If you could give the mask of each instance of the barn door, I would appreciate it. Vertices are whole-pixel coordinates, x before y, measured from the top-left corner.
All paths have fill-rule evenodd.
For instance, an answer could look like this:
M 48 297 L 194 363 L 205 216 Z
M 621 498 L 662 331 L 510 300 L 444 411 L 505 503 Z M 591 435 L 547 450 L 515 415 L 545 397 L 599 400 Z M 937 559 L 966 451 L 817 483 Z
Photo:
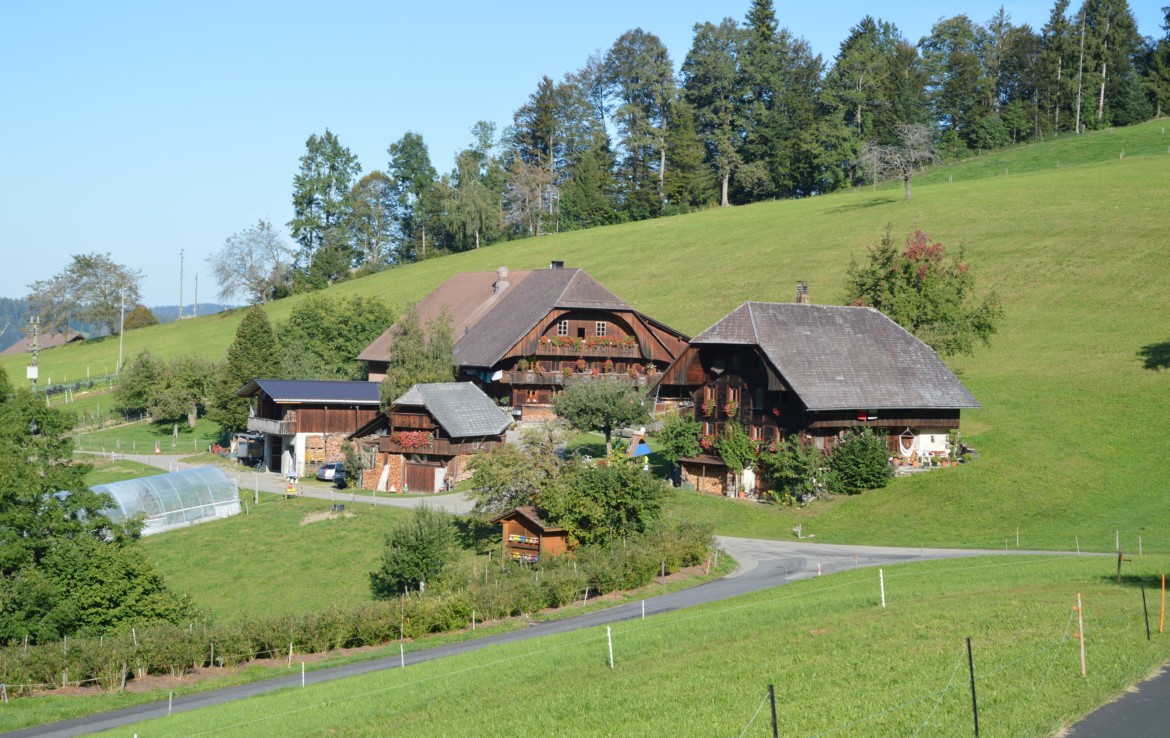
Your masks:
M 435 467 L 431 466 L 407 462 L 406 467 L 406 482 L 411 493 L 431 493 L 435 492 Z

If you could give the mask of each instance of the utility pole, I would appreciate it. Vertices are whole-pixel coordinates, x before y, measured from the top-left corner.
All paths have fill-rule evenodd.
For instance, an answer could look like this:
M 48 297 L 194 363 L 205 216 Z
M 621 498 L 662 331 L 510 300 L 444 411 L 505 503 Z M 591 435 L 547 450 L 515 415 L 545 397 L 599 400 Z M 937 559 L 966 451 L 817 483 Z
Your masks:
M 120 375 L 121 370 L 123 363 L 123 344 L 124 328 L 125 306 L 125 286 L 121 290 L 120 320 L 119 331 L 119 357 L 116 371 L 116 375 Z
M 180 249 L 180 286 L 179 293 L 178 320 L 183 320 L 183 277 L 184 255 L 184 250 Z
M 32 354 L 32 360 L 31 365 L 27 367 L 26 376 L 30 380 L 32 387 L 36 386 L 38 379 L 39 329 L 40 321 L 38 316 L 30 317 L 29 333 L 30 331 L 30 350 Z

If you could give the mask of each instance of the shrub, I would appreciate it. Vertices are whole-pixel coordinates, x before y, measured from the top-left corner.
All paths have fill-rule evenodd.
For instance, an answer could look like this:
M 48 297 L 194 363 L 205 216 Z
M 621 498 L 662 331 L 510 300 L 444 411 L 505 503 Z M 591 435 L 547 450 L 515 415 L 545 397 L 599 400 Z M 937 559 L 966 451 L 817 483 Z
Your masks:
M 444 568 L 454 555 L 454 538 L 456 533 L 452 515 L 429 507 L 424 504 L 414 509 L 411 517 L 398 523 L 386 535 L 381 564 L 370 576 L 372 592 L 375 598 L 386 599 L 419 586 L 421 582 L 430 582 L 438 579 Z
M 837 476 L 837 491 L 847 494 L 856 494 L 864 490 L 885 487 L 891 476 L 889 461 L 888 443 L 884 434 L 876 434 L 867 428 L 849 430 L 833 449 L 830 459 L 830 466 Z

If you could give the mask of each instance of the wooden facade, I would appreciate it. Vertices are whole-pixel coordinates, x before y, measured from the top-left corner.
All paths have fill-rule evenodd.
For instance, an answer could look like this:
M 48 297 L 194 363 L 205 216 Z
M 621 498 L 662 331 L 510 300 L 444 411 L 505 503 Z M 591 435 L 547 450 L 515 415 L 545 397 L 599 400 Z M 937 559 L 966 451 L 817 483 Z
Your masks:
M 642 388 L 655 383 L 665 369 L 686 347 L 686 337 L 632 312 L 573 309 L 554 309 L 501 359 L 490 372 L 468 369 L 463 377 L 475 381 L 491 396 L 508 404 L 531 417 L 533 409 L 548 408 L 568 383 L 599 377 L 618 379 Z
M 568 552 L 568 534 L 563 528 L 550 524 L 543 520 L 539 511 L 531 507 L 517 507 L 490 521 L 501 525 L 505 556 L 515 561 L 534 563 L 546 556 L 558 556 Z
M 349 438 L 356 441 L 368 463 L 356 483 L 364 488 L 392 492 L 433 493 L 446 491 L 468 475 L 465 461 L 468 456 L 502 447 L 510 420 L 493 402 L 471 383 L 441 383 L 430 385 L 416 385 L 370 422 L 357 429 Z
M 664 374 L 659 385 L 659 397 L 673 397 L 701 423 L 701 455 L 681 460 L 685 479 L 705 491 L 732 495 L 733 478 L 715 449 L 715 441 L 729 423 L 736 422 L 760 447 L 772 447 L 794 436 L 803 444 L 829 453 L 847 430 L 866 427 L 886 434 L 890 455 L 907 459 L 947 454 L 949 432 L 959 429 L 961 408 L 979 408 L 979 404 L 931 349 L 881 313 L 870 308 L 783 303 L 745 303 L 696 337 Z M 760 489 L 755 474 L 745 471 L 743 481 L 749 494 Z
M 266 468 L 287 475 L 306 476 L 314 474 L 321 464 L 345 460 L 340 446 L 346 436 L 375 418 L 380 410 L 376 384 L 363 382 L 255 379 L 236 394 L 249 399 L 248 431 L 263 435 L 264 460 Z

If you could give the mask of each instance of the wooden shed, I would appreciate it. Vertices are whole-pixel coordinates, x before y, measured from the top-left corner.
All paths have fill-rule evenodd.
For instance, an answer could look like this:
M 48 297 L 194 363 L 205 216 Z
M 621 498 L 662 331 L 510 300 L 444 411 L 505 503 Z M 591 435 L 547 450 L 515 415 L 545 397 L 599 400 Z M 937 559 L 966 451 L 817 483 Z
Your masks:
M 519 506 L 495 518 L 490 522 L 501 524 L 505 554 L 515 561 L 536 562 L 545 556 L 557 556 L 568 552 L 567 530 L 559 526 L 552 525 L 544 521 L 539 510 L 530 506 Z

